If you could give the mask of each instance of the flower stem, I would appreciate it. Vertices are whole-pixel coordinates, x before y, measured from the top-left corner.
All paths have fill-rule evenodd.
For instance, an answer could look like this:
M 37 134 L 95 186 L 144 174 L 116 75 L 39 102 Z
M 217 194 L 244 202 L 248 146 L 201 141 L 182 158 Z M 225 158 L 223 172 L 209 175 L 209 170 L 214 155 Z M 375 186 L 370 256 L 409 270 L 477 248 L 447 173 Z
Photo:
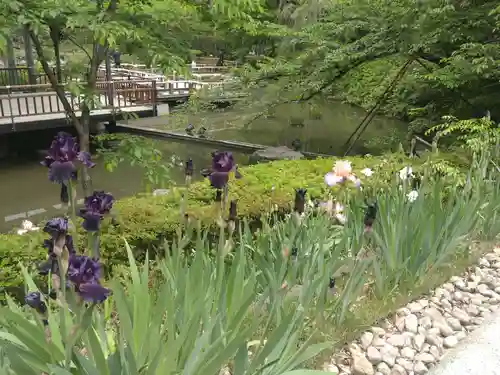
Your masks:
M 88 244 L 89 250 L 91 251 L 93 259 L 99 260 L 100 256 L 99 245 L 100 243 L 99 234 L 98 230 L 94 232 L 88 232 Z

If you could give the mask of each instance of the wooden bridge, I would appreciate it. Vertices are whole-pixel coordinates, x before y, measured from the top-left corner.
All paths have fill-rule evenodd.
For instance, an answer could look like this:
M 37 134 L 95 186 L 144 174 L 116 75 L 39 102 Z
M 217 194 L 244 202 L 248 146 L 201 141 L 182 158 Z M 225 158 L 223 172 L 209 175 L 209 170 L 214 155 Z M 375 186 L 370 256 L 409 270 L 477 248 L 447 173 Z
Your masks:
M 206 82 L 184 79 L 173 79 L 157 73 L 141 70 L 121 68 L 112 68 L 112 80 L 106 80 L 105 68 L 100 68 L 96 99 L 92 104 L 91 116 L 98 121 L 106 121 L 120 119 L 132 114 L 136 114 L 142 117 L 157 115 L 157 104 L 162 103 L 172 103 L 186 101 L 191 94 L 197 90 L 221 87 L 222 82 Z M 0 85 L 0 134 L 21 131 L 33 130 L 41 127 L 53 127 L 48 123 L 57 120 L 66 122 L 66 112 L 62 103 L 44 75 L 36 75 L 36 84 L 27 84 L 26 68 L 16 68 L 16 70 L 8 69 L 0 69 L 0 83 L 4 82 L 15 83 L 11 85 Z M 67 90 L 65 95 L 77 116 L 81 115 L 83 97 L 71 93 Z

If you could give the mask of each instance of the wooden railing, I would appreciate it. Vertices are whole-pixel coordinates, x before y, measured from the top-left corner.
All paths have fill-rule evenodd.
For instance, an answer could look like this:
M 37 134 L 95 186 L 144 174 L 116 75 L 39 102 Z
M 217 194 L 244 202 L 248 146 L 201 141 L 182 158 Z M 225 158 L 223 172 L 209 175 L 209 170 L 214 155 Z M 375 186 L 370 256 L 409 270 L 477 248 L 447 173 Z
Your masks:
M 11 118 L 13 123 L 15 117 L 21 117 L 39 115 L 66 113 L 63 105 L 51 85 L 25 85 L 23 86 L 17 86 L 16 89 L 21 88 L 31 92 L 19 92 L 13 91 L 11 87 L 5 86 L 0 86 L 0 90 L 4 90 L 8 93 L 0 96 L 0 118 Z M 156 102 L 156 81 L 134 81 L 120 82 L 112 81 L 110 82 L 97 82 L 97 101 L 96 110 L 108 109 L 117 110 L 133 107 L 148 105 L 154 106 Z M 66 97 L 74 110 L 79 111 L 82 109 L 83 97 L 66 92 Z

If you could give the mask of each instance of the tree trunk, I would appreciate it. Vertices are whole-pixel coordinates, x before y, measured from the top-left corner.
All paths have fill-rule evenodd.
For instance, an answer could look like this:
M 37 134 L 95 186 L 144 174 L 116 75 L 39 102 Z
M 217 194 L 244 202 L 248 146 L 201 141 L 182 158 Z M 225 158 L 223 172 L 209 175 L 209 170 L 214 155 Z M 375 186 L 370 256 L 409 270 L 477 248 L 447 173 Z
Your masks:
M 23 30 L 24 48 L 25 52 L 25 56 L 28 73 L 28 84 L 32 85 L 36 84 L 35 67 L 35 63 L 34 63 L 32 43 L 28 28 L 25 26 Z
M 55 67 L 57 82 L 60 84 L 64 83 L 62 80 L 62 74 L 60 54 L 60 44 L 61 36 L 59 27 L 52 27 L 51 25 L 50 30 L 50 35 L 53 45 L 55 60 Z
M 18 76 L 17 72 L 16 67 L 15 53 L 13 43 L 11 37 L 5 34 L 6 42 L 7 68 L 9 68 L 7 77 L 7 81 L 6 85 L 14 85 L 18 84 Z

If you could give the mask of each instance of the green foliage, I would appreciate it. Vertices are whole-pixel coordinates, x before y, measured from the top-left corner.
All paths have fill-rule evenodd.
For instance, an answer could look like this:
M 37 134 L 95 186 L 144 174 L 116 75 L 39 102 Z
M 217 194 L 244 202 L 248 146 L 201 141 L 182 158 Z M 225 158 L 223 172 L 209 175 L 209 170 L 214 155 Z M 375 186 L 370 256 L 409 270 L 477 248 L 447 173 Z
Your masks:
M 2 330 L 0 340 L 12 373 L 35 374 L 41 372 L 71 373 L 75 371 L 104 374 L 138 373 L 147 370 L 147 374 L 217 374 L 225 367 L 230 367 L 232 375 L 261 374 L 267 375 L 282 374 L 309 374 L 296 369 L 330 346 L 329 342 L 314 343 L 313 336 L 319 329 L 311 325 L 309 318 L 338 314 L 355 300 L 361 289 L 365 265 L 356 269 L 359 276 L 349 290 L 334 299 L 328 293 L 328 278 L 342 265 L 337 255 L 342 247 L 336 246 L 335 238 L 341 230 L 324 217 L 308 218 L 304 226 L 297 227 L 292 220 L 261 232 L 259 249 L 253 246 L 253 237 L 247 225 L 242 230 L 241 239 L 232 252 L 233 262 L 224 262 L 226 251 L 224 238 L 212 250 L 203 233 L 195 234 L 189 230 L 170 247 L 165 249 L 166 257 L 158 264 L 162 277 L 155 286 L 155 295 L 150 288 L 148 262 L 142 267 L 137 266 L 129 246 L 125 248 L 129 261 L 130 279 L 123 280 L 123 285 L 116 281 L 112 282 L 113 295 L 109 304 L 103 309 L 78 303 L 67 293 L 61 310 L 57 311 L 57 304 L 48 301 L 47 328 L 42 325 L 39 316 L 28 314 L 11 301 L 1 309 L 0 325 Z M 280 289 L 287 264 L 280 251 L 285 242 L 298 236 L 302 237 L 302 242 L 296 241 L 302 251 L 312 253 L 299 262 L 304 282 L 292 291 Z M 246 255 L 247 248 L 256 249 L 255 262 L 250 262 Z M 182 256 L 187 250 L 195 255 L 189 260 Z M 216 256 L 215 260 L 208 258 L 212 251 Z M 48 334 L 51 338 L 49 344 L 44 343 Z M 276 242 L 281 245 L 276 248 L 269 246 Z M 313 244 L 308 238 L 318 239 Z M 28 276 L 27 283 L 34 285 Z
M 113 172 L 120 164 L 127 164 L 133 167 L 138 167 L 143 173 L 145 191 L 150 193 L 153 187 L 165 187 L 171 185 L 171 169 L 178 166 L 181 161 L 174 156 L 168 161 L 165 161 L 161 150 L 157 148 L 158 142 L 147 138 L 120 134 L 105 134 L 94 137 L 98 145 L 97 154 L 102 157 L 105 167 L 109 172 Z
M 321 375 L 320 371 L 300 370 L 308 361 L 332 345 L 330 334 L 338 331 L 349 318 L 358 314 L 363 302 L 375 295 L 378 301 L 391 301 L 425 285 L 430 275 L 438 274 L 457 259 L 468 259 L 470 245 L 476 241 L 497 237 L 500 233 L 499 225 L 483 230 L 489 219 L 500 214 L 498 169 L 489 168 L 485 180 L 482 169 L 490 164 L 487 158 L 476 159 L 467 175 L 467 183 L 445 194 L 443 187 L 451 183 L 447 176 L 434 176 L 431 163 L 425 162 L 413 165 L 424 175 L 416 199 L 408 198 L 411 180 L 390 178 L 391 184 L 385 180 L 394 173 L 387 163 L 401 161 L 397 155 L 371 166 L 384 182 L 376 191 L 366 188 L 361 193 L 348 195 L 344 200 L 347 219 L 345 225 L 338 225 L 332 217 L 309 209 L 304 216 L 287 215 L 283 220 L 265 220 L 257 233 L 244 220 L 235 238 L 227 238 L 222 228 L 217 242 L 211 241 L 207 231 L 188 225 L 169 243 L 164 244 L 164 257 L 156 261 L 153 281 L 148 256 L 142 266 L 138 266 L 127 243 L 124 250 L 128 263 L 126 277 L 110 281 L 113 294 L 102 307 L 80 303 L 69 290 L 56 302 L 46 299 L 49 308 L 46 317 L 24 309 L 8 298 L 8 306 L 0 307 L 0 364 L 6 374 L 73 373 L 108 374 L 122 373 L 173 374 L 183 373 L 215 375 L 228 368 L 232 375 Z M 364 232 L 362 203 L 366 197 L 375 197 L 379 204 L 379 213 L 371 232 Z M 22 269 L 29 291 L 38 289 L 27 270 Z M 337 280 L 335 294 L 328 284 L 331 277 Z M 356 172 L 367 159 L 354 160 Z M 276 163 L 259 166 L 276 171 Z M 369 309 L 376 300 L 372 299 L 364 306 Z M 330 160 L 316 160 L 317 167 Z M 296 249 L 296 255 L 290 254 L 290 249 Z M 42 325 L 42 319 L 47 319 L 48 325 Z M 287 162 L 294 166 L 302 162 Z
M 331 170 L 335 159 L 317 159 L 313 160 L 282 161 L 256 165 L 242 168 L 243 179 L 230 181 L 229 199 L 237 200 L 239 215 L 258 222 L 264 214 L 276 210 L 283 212 L 290 211 L 295 188 L 307 188 L 309 197 L 323 199 L 330 193 L 323 181 L 325 173 Z M 185 188 L 180 187 L 171 189 L 171 194 L 157 197 L 147 196 L 125 198 L 116 202 L 113 209 L 115 218 L 113 222 L 103 221 L 100 239 L 102 260 L 109 271 L 116 265 L 123 264 L 127 258 L 120 245 L 123 237 L 130 243 L 137 259 L 144 260 L 145 250 L 150 250 L 151 254 L 155 254 L 155 247 L 164 239 L 173 239 L 181 225 L 180 198 Z M 416 171 L 429 168 L 433 171 L 450 177 L 450 185 L 460 185 L 465 179 L 461 165 L 454 160 L 448 161 L 449 155 L 443 154 L 429 158 L 409 159 L 399 154 L 392 154 L 381 157 L 351 158 L 354 172 L 362 179 L 362 183 L 368 191 L 391 184 L 396 173 L 406 165 L 411 164 Z M 21 236 L 12 234 L 0 235 L 0 256 L 4 266 L 2 270 L 8 277 L 2 278 L 2 287 L 15 288 L 21 284 L 22 278 L 18 272 L 18 261 L 23 260 L 28 265 L 44 258 L 45 251 L 41 246 L 41 234 L 29 234 Z M 200 221 L 202 225 L 217 231 L 215 220 L 218 214 L 213 206 L 214 192 L 207 180 L 191 184 L 187 192 L 186 212 L 194 220 Z M 360 171 L 368 167 L 375 171 L 371 178 L 363 177 Z M 86 248 L 85 235 L 79 235 L 81 249 Z
M 476 116 L 490 110 L 494 119 L 499 119 L 499 73 L 497 68 L 500 57 L 500 47 L 494 36 L 498 27 L 498 5 L 493 1 L 452 4 L 429 2 L 416 5 L 411 1 L 383 2 L 373 0 L 366 2 L 323 2 L 314 16 L 307 17 L 308 21 L 295 23 L 286 37 L 281 38 L 277 56 L 267 56 L 242 72 L 242 81 L 252 89 L 256 88 L 253 98 L 258 108 L 273 107 L 283 102 L 306 101 L 318 94 L 330 94 L 337 98 L 368 108 L 372 107 L 404 62 L 410 58 L 416 59 L 382 107 L 382 112 L 413 121 L 409 132 L 423 133 L 435 121 L 448 114 L 464 118 Z M 305 2 L 299 2 L 298 6 L 306 6 Z
M 500 143 L 500 128 L 492 121 L 488 118 L 484 117 L 483 118 L 460 120 L 452 116 L 443 117 L 444 123 L 434 126 L 427 131 L 427 134 L 435 133 L 438 138 L 449 137 L 454 137 L 460 142 L 456 145 L 478 155 L 488 149 L 493 149 L 497 150 Z

